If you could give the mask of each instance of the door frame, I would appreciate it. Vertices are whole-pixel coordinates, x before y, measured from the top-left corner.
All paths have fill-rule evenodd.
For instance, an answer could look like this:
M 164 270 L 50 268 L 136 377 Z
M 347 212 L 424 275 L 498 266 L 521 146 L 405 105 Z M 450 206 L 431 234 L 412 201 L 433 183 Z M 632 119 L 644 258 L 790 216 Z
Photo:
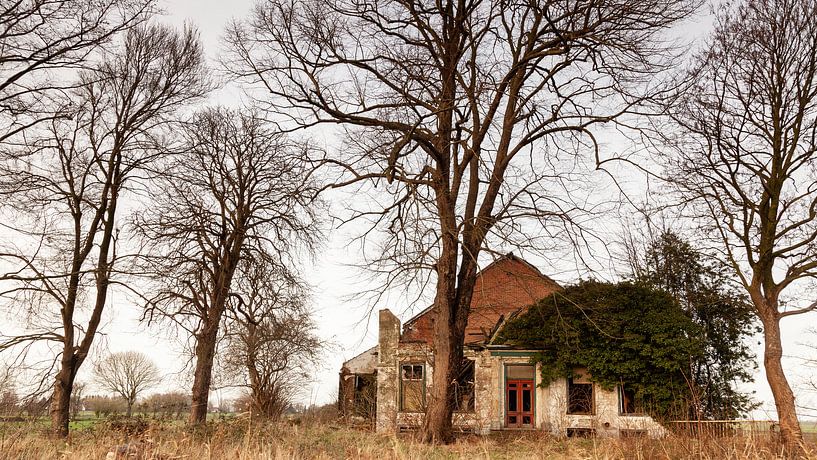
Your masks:
M 504 390 L 504 427 L 512 429 L 531 429 L 535 427 L 535 413 L 536 389 L 534 379 L 505 379 Z M 523 390 L 525 386 L 529 386 L 530 396 L 530 411 L 523 411 Z M 509 394 L 511 390 L 510 385 L 516 385 L 516 402 L 517 410 L 513 412 L 510 411 L 510 405 Z M 530 417 L 530 424 L 524 424 L 523 421 L 525 416 Z M 510 422 L 510 417 L 517 417 L 515 424 Z

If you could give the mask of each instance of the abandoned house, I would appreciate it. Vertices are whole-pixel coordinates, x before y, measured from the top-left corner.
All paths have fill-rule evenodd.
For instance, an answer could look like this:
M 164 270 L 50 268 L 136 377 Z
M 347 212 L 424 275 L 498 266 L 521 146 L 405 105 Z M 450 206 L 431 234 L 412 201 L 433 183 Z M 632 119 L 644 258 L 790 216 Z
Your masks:
M 632 402 L 632 395 L 620 387 L 610 392 L 593 383 L 579 368 L 574 373 L 578 378 L 556 380 L 546 387 L 538 385 L 541 379 L 536 365 L 530 363 L 535 350 L 518 349 L 491 343 L 504 322 L 535 302 L 562 288 L 532 265 L 514 255 L 507 255 L 486 266 L 478 275 L 466 330 L 465 351 L 466 362 L 456 384 L 455 428 L 485 435 L 493 430 L 522 429 L 546 430 L 561 436 L 661 436 L 665 430 L 649 416 L 639 412 Z M 399 319 L 388 309 L 379 311 L 379 340 L 376 346 L 345 362 L 340 372 L 338 405 L 343 416 L 370 420 L 378 432 L 393 432 L 411 430 L 421 425 L 427 395 L 433 378 L 432 339 L 433 312 L 429 307 L 401 326 Z

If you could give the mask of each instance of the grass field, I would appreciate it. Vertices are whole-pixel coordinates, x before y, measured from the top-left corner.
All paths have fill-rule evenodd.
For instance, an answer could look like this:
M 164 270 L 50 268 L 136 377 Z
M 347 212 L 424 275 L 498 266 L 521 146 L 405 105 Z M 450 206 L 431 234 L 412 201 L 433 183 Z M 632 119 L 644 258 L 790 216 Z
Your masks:
M 460 458 L 509 459 L 762 459 L 779 457 L 778 447 L 767 437 L 724 437 L 705 440 L 677 437 L 656 440 L 642 439 L 615 440 L 611 439 L 557 439 L 541 433 L 505 433 L 486 436 L 465 436 L 449 446 L 430 446 L 415 442 L 411 436 L 383 436 L 330 423 L 272 424 L 251 423 L 245 419 L 238 418 L 213 422 L 206 432 L 190 432 L 178 424 L 149 424 L 143 432 L 129 436 L 105 423 L 86 421 L 66 441 L 50 438 L 41 424 L 6 424 L 0 427 L 0 459 L 104 459 L 109 451 L 118 446 L 129 446 L 134 456 L 118 458 L 143 459 L 332 459 L 336 458 L 393 459 L 456 459 Z M 810 458 L 817 458 L 817 445 L 809 443 Z

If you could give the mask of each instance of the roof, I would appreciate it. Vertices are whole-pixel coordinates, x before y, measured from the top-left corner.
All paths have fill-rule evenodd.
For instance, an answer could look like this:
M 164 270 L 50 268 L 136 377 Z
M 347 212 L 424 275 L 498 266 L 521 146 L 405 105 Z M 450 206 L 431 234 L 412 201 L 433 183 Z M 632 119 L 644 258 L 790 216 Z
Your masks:
M 377 364 L 378 346 L 375 345 L 343 363 L 341 373 L 362 374 L 367 374 L 374 373 Z
M 484 268 L 478 273 L 471 304 L 471 310 L 465 332 L 465 344 L 485 343 L 494 333 L 507 316 L 514 314 L 561 288 L 555 281 L 543 274 L 530 263 L 512 254 L 508 254 L 496 260 Z M 428 307 L 407 321 L 404 325 L 401 341 L 419 341 L 431 343 L 434 313 L 432 307 Z

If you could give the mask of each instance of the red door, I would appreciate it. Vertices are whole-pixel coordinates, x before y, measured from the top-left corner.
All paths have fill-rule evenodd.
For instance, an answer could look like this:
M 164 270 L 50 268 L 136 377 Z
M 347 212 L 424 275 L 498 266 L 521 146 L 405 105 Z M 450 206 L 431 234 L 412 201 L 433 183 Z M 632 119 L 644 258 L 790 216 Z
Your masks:
M 533 428 L 534 385 L 532 380 L 508 380 L 506 383 L 506 426 L 513 428 Z

